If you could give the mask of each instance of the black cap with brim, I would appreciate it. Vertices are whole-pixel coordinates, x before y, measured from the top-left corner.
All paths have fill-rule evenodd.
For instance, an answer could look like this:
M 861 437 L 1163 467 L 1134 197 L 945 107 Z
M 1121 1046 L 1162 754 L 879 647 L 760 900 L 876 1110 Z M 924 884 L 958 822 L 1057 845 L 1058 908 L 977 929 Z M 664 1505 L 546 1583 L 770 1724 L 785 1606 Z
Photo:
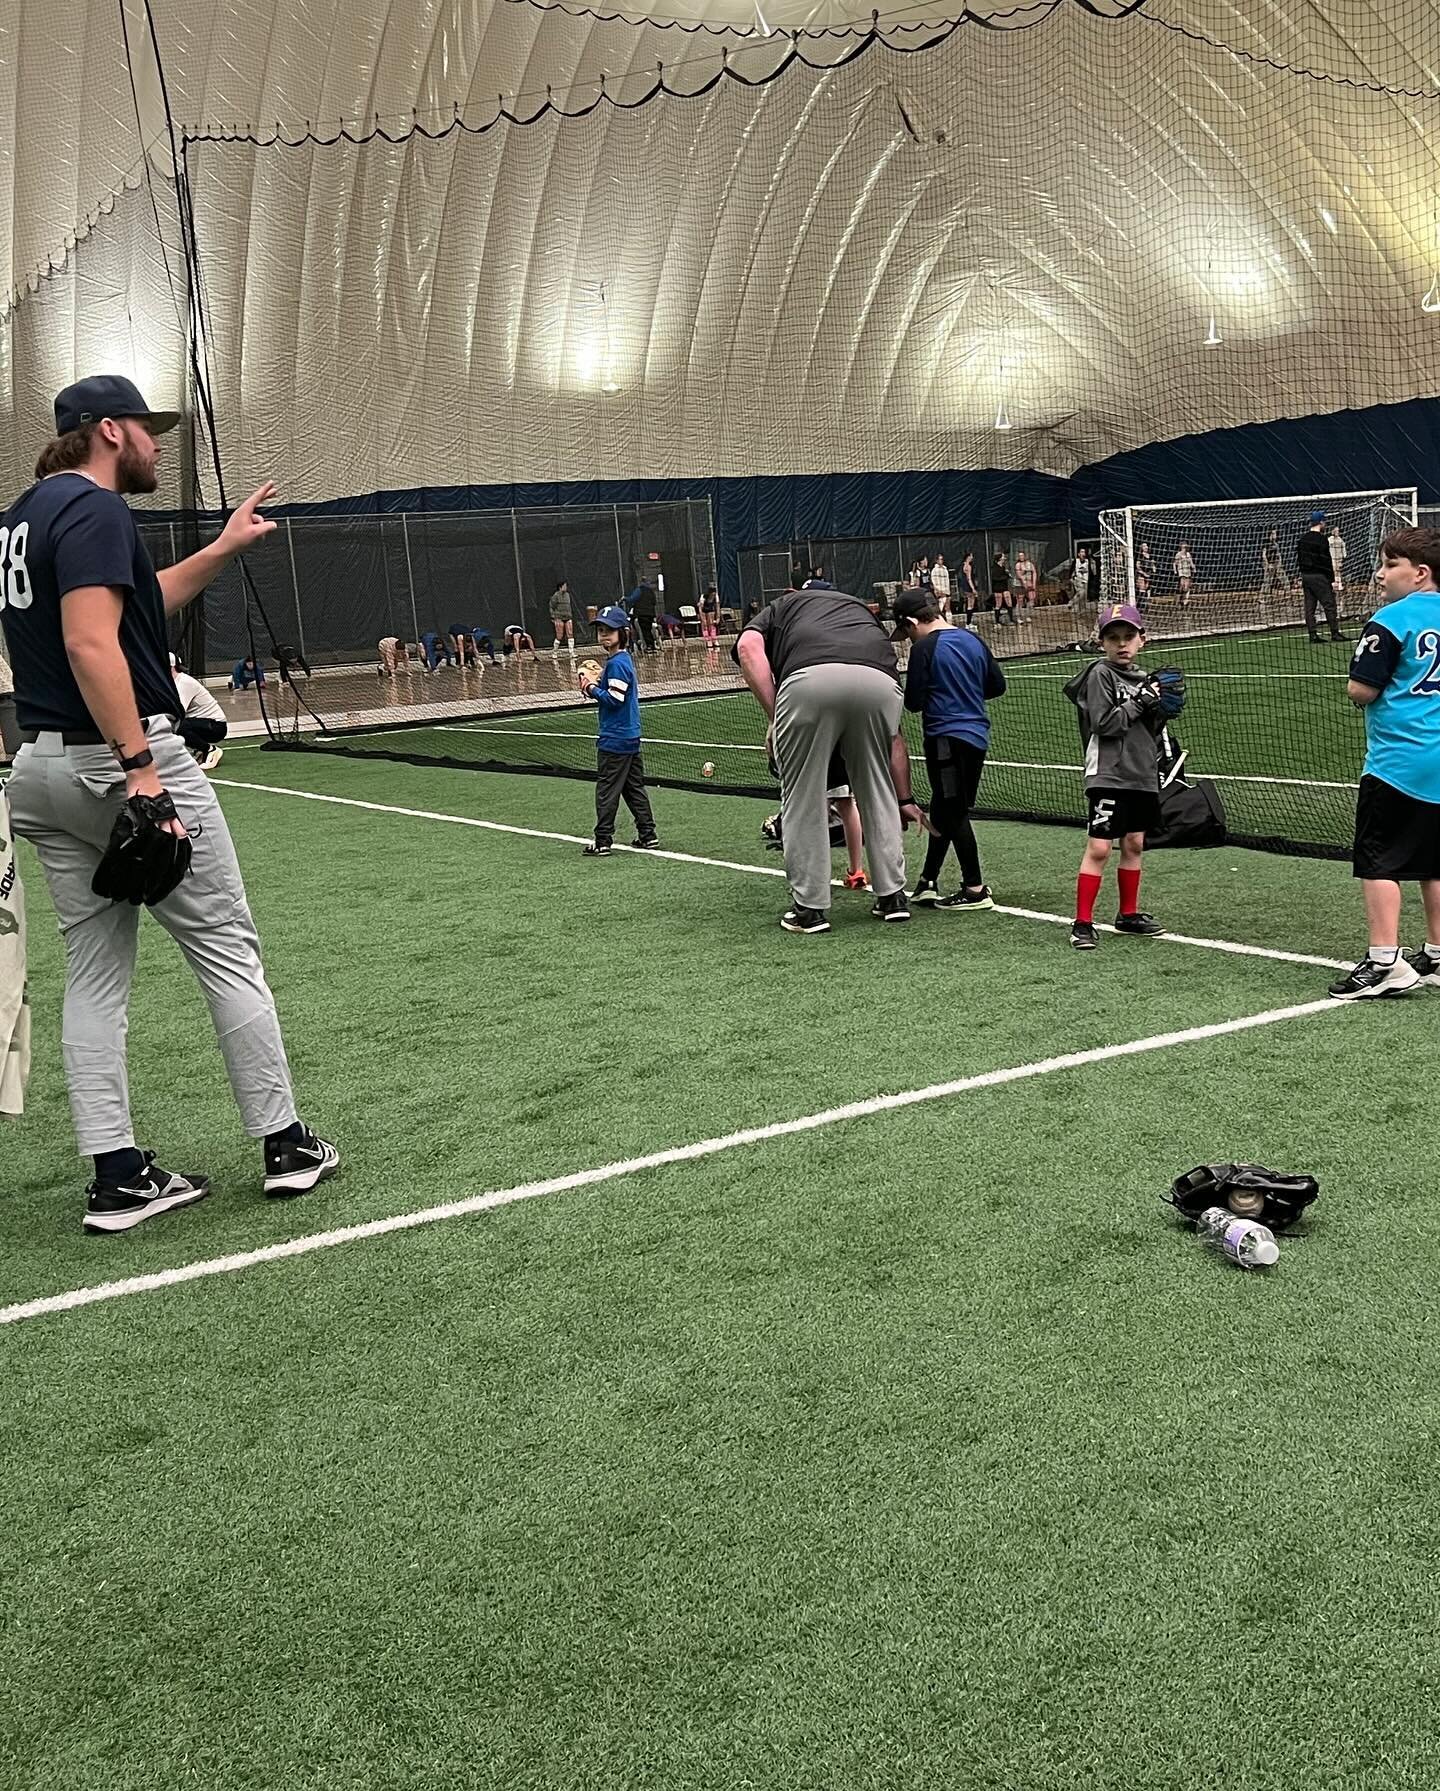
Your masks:
M 54 410 L 57 435 L 65 435 L 85 425 L 108 419 L 133 418 L 144 421 L 153 434 L 160 435 L 173 430 L 180 421 L 180 412 L 151 410 L 135 383 L 122 376 L 99 375 L 81 380 L 63 390 L 55 399 Z
M 921 589 L 903 590 L 893 604 L 893 614 L 896 625 L 891 634 L 891 642 L 906 639 L 906 625 L 919 619 L 920 613 L 935 608 L 933 594 Z

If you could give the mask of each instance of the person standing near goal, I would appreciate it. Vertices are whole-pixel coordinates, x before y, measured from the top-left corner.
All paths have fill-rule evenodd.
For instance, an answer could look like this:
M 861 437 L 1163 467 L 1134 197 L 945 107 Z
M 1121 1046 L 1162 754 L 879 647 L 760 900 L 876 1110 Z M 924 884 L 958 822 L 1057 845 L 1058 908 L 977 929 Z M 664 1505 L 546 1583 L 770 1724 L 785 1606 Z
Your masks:
M 1182 606 L 1188 606 L 1196 570 L 1196 563 L 1187 541 L 1181 541 L 1173 560 L 1172 565 L 1178 586 L 1180 602 Z
M 1440 530 L 1408 527 L 1383 541 L 1380 576 L 1383 603 L 1362 629 L 1349 669 L 1347 695 L 1364 713 L 1368 745 L 1356 805 L 1353 872 L 1362 882 L 1369 939 L 1369 951 L 1346 977 L 1329 986 L 1330 997 L 1343 1001 L 1399 995 L 1419 985 L 1440 988 L 1440 587 Z M 1407 955 L 1399 950 L 1403 883 L 1419 882 L 1426 920 L 1424 948 Z
M 1326 516 L 1324 510 L 1312 512 L 1307 530 L 1299 539 L 1296 556 L 1304 598 L 1304 618 L 1311 645 L 1323 644 L 1317 625 L 1317 612 L 1323 611 L 1329 627 L 1331 641 L 1338 642 L 1345 638 L 1339 627 L 1333 579 L 1334 573 L 1329 541 L 1326 532 Z

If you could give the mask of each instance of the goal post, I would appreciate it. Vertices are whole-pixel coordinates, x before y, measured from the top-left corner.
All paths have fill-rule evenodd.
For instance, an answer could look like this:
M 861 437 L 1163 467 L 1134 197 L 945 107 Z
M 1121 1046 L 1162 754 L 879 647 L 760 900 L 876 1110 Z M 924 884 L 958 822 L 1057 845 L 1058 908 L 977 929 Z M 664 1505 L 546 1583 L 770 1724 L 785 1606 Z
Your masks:
M 1382 540 L 1396 529 L 1417 524 L 1419 491 L 1411 486 L 1375 490 L 1129 506 L 1101 512 L 1101 594 L 1104 601 L 1134 603 L 1153 618 L 1159 632 L 1300 625 L 1298 550 L 1300 538 L 1318 524 L 1326 539 L 1338 594 L 1371 592 Z

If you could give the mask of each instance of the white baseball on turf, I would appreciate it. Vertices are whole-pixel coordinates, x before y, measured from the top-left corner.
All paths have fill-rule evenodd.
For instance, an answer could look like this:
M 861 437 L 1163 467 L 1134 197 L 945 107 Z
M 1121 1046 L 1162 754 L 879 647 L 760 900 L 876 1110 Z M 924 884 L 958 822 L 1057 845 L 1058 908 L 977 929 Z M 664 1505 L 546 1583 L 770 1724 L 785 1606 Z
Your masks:
M 706 761 L 701 768 L 701 775 L 706 778 L 711 778 L 714 774 L 715 768 L 712 762 Z

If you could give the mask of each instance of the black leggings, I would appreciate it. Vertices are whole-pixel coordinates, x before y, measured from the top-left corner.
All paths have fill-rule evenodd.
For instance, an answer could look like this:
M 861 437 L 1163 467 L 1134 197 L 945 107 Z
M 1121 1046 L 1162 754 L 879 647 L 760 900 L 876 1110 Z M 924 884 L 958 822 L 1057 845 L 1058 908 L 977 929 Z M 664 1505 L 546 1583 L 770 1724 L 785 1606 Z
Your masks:
M 975 801 L 986 752 L 956 737 L 927 737 L 923 745 L 931 790 L 930 821 L 936 832 L 929 837 L 922 875 L 926 880 L 937 881 L 949 851 L 953 845 L 960 867 L 963 885 L 972 889 L 982 886 L 983 878 L 978 847 L 969 816 Z

